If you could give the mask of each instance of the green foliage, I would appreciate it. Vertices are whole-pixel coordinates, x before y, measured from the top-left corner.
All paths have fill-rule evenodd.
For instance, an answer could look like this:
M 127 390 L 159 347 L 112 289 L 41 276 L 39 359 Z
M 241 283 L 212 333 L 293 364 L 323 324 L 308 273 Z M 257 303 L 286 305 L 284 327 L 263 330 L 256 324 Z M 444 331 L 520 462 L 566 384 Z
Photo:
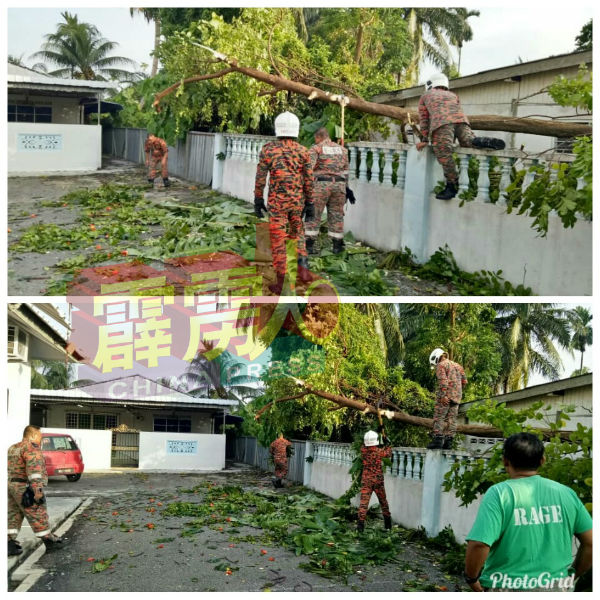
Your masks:
M 492 390 L 501 368 L 500 346 L 499 339 L 494 327 L 496 312 L 489 303 L 465 304 L 406 305 L 400 309 L 401 326 L 405 334 L 405 342 L 406 350 L 403 364 L 407 379 L 417 382 L 423 387 L 433 390 L 436 383 L 434 371 L 430 368 L 429 355 L 433 348 L 441 347 L 448 351 L 450 358 L 463 366 L 469 383 L 464 390 L 463 402 L 488 396 Z
M 278 544 L 307 559 L 300 567 L 324 577 L 346 578 L 353 573 L 359 565 L 381 565 L 394 560 L 403 541 L 409 538 L 409 532 L 399 528 L 383 533 L 381 529 L 371 527 L 359 536 L 354 528 L 348 527 L 347 518 L 355 512 L 322 495 L 304 490 L 300 493 L 281 495 L 264 491 L 246 491 L 237 486 L 220 486 L 204 483 L 182 493 L 194 494 L 194 502 L 175 502 L 168 505 L 162 514 L 177 516 L 188 516 L 194 518 L 182 533 L 183 538 L 193 536 L 207 527 L 215 529 L 220 525 L 231 524 L 229 540 L 235 542 L 245 538 L 237 538 L 235 527 L 247 526 L 262 529 L 261 542 Z
M 458 265 L 451 251 L 447 245 L 435 252 L 425 264 L 417 263 L 414 256 L 408 247 L 400 251 L 387 252 L 379 262 L 379 267 L 387 269 L 398 269 L 425 279 L 443 282 L 452 286 L 462 295 L 504 295 L 531 295 L 533 290 L 520 284 L 515 286 L 502 278 L 502 270 L 494 271 L 481 270 L 473 273 L 462 270 Z
M 356 306 L 342 303 L 339 307 L 339 320 L 336 328 L 323 344 L 322 350 L 325 356 L 323 369 L 300 378 L 316 389 L 326 392 L 344 395 L 362 400 L 360 394 L 388 399 L 403 410 L 425 416 L 431 416 L 433 411 L 433 401 L 430 393 L 414 382 L 406 380 L 400 367 L 388 368 L 385 356 L 378 337 L 373 335 L 373 316 L 361 312 Z M 264 446 L 268 445 L 281 430 L 286 437 L 321 439 L 336 441 L 346 441 L 357 435 L 359 440 L 368 429 L 377 428 L 376 418 L 351 409 L 330 410 L 334 405 L 328 400 L 312 395 L 299 399 L 274 404 L 262 414 L 258 423 L 251 417 L 269 402 L 297 394 L 298 390 L 293 380 L 268 373 L 263 376 L 266 389 L 265 395 L 253 401 L 248 407 L 246 432 L 257 437 Z M 393 443 L 405 445 L 421 445 L 423 434 L 410 427 L 394 423 L 386 423 L 388 435 Z M 297 359 L 303 362 L 306 348 L 290 352 L 288 362 Z
M 584 109 L 591 113 L 593 104 L 592 94 L 593 90 L 592 74 L 585 65 L 580 65 L 577 76 L 573 78 L 567 78 L 561 75 L 549 86 L 548 92 L 554 101 L 561 106 L 571 107 Z
M 591 18 L 586 24 L 584 24 L 579 34 L 575 39 L 576 43 L 576 51 L 592 50 L 593 44 L 593 22 Z
M 92 573 L 97 573 L 102 572 L 110 568 L 111 568 L 112 562 L 118 558 L 118 554 L 115 554 L 109 558 L 99 559 L 95 561 L 92 565 L 91 570 Z
M 515 173 L 512 181 L 505 193 L 508 214 L 518 206 L 518 214 L 526 214 L 534 219 L 532 226 L 543 238 L 547 235 L 549 224 L 549 215 L 551 211 L 556 211 L 565 228 L 573 227 L 580 217 L 591 221 L 593 210 L 593 185 L 592 180 L 593 166 L 592 139 L 586 135 L 577 138 L 573 148 L 575 158 L 572 163 L 552 163 L 546 167 L 534 164 L 527 171 L 533 175 L 533 180 L 524 191 L 522 188 L 526 170 L 522 169 Z M 583 109 L 591 113 L 592 107 L 592 74 L 582 65 L 576 78 L 569 79 L 560 75 L 548 89 L 550 96 L 560 105 Z
M 569 436 L 569 441 L 562 441 L 558 434 L 552 435 L 545 447 L 546 462 L 539 471 L 540 475 L 559 482 L 573 489 L 591 513 L 592 487 L 592 429 L 578 423 L 576 429 Z M 493 485 L 509 478 L 502 462 L 502 442 L 498 441 L 484 456 L 474 457 L 467 457 L 455 462 L 445 476 L 444 487 L 446 491 L 453 490 L 464 506 L 468 505 Z M 470 422 L 489 424 L 502 430 L 504 437 L 525 431 L 542 435 L 536 427 L 525 423 L 529 420 L 543 421 L 549 415 L 555 416 L 550 407 L 545 407 L 542 401 L 535 403 L 524 409 L 516 411 L 509 408 L 504 404 L 497 404 L 489 400 L 469 408 L 467 415 Z M 547 423 L 547 427 L 556 432 L 564 428 L 569 419 L 568 413 L 573 412 L 573 407 L 567 407 L 562 409 L 554 421 Z

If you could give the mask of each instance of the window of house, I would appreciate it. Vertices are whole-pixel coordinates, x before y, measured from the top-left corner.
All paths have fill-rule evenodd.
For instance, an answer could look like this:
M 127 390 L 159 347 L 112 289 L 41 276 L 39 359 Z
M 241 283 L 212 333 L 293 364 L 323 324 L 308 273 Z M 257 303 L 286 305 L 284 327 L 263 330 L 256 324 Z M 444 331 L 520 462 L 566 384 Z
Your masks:
M 191 432 L 191 417 L 154 417 L 154 431 L 159 432 Z
M 556 141 L 555 149 L 557 153 L 573 153 L 573 147 L 575 142 L 575 138 L 557 138 Z
M 80 413 L 66 413 L 66 427 L 70 428 L 86 429 L 103 430 L 110 429 L 117 426 L 117 416 L 115 415 Z
M 36 106 L 28 105 L 8 104 L 8 122 L 23 122 L 46 123 L 52 123 L 52 106 Z

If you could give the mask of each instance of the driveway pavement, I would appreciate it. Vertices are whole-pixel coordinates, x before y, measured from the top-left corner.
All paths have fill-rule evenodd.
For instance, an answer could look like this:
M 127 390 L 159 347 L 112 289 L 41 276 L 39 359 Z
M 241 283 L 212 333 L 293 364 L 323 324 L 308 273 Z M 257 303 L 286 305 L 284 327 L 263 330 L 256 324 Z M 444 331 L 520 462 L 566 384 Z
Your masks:
M 79 482 L 71 483 L 61 478 L 51 478 L 48 495 L 51 502 L 93 497 L 91 503 L 78 514 L 67 532 L 68 544 L 62 551 L 42 555 L 35 567 L 44 571 L 28 591 L 43 592 L 127 591 L 134 592 L 202 591 L 266 591 L 281 592 L 304 591 L 394 591 L 463 589 L 457 578 L 444 574 L 439 565 L 442 554 L 417 543 L 399 543 L 397 557 L 383 565 L 359 567 L 345 580 L 340 577 L 327 578 L 301 568 L 308 556 L 300 556 L 270 540 L 261 529 L 233 522 L 222 522 L 190 529 L 190 517 L 164 513 L 173 501 L 202 506 L 202 498 L 194 488 L 199 485 L 234 485 L 269 496 L 275 494 L 270 481 L 270 475 L 245 465 L 234 465 L 224 471 L 212 473 L 146 473 L 137 471 L 85 474 Z M 310 492 L 296 484 L 276 493 L 301 494 Z M 381 528 L 380 518 L 369 527 Z

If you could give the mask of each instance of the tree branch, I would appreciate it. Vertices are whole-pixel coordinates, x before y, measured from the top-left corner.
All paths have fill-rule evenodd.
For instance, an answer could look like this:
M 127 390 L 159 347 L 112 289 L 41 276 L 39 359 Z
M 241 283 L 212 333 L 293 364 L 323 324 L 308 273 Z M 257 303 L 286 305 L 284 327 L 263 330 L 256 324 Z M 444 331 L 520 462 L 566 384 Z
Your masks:
M 269 408 L 276 403 L 288 401 L 303 397 L 310 394 L 329 400 L 341 408 L 349 408 L 365 414 L 378 415 L 378 409 L 368 403 L 349 398 L 345 396 L 316 389 L 302 381 L 295 379 L 296 383 L 304 388 L 303 392 L 297 395 L 277 399 L 261 408 L 255 415 L 256 421 Z M 433 426 L 433 419 L 411 415 L 402 411 L 379 410 L 380 414 L 390 420 L 421 427 L 432 430 Z M 504 433 L 498 428 L 482 425 L 463 424 L 457 427 L 457 432 L 477 437 L 504 438 Z M 572 431 L 555 431 L 545 428 L 538 430 L 547 440 L 557 435 L 563 440 L 567 441 Z
M 233 68 L 228 68 L 214 73 L 190 77 L 170 86 L 164 90 L 156 94 L 153 106 L 159 112 L 159 105 L 162 99 L 174 91 L 182 85 L 185 84 L 212 79 L 223 77 L 226 75 L 235 71 Z
M 472 128 L 476 130 L 484 130 L 526 133 L 564 138 L 591 134 L 593 127 L 583 124 L 537 119 L 529 119 L 498 115 L 473 115 L 468 117 Z M 341 96 L 282 76 L 270 74 L 252 67 L 241 66 L 236 59 L 227 57 L 210 48 L 197 44 L 193 44 L 203 49 L 210 51 L 215 58 L 229 65 L 229 69 L 213 74 L 201 75 L 186 79 L 183 83 L 199 81 L 221 77 L 233 71 L 238 72 L 274 87 L 305 96 L 310 100 L 318 100 L 324 102 L 339 103 Z M 400 107 L 367 101 L 359 97 L 349 97 L 347 107 L 356 111 L 390 118 L 402 122 L 410 121 L 419 122 L 418 113 Z M 156 94 L 153 106 L 158 109 L 161 100 L 182 84 L 178 83 Z

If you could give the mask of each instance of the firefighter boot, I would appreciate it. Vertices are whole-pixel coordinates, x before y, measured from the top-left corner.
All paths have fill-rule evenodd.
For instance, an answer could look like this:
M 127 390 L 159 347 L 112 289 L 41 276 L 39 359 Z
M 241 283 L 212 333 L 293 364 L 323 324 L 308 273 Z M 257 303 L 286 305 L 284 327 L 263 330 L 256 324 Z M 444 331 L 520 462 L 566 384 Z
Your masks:
M 444 436 L 440 435 L 435 435 L 432 440 L 432 441 L 427 447 L 427 449 L 434 450 L 442 449 L 443 446 Z
M 332 241 L 332 250 L 333 254 L 338 254 L 344 251 L 345 246 L 344 241 L 343 239 L 333 238 Z
M 503 150 L 505 147 L 505 142 L 499 138 L 479 137 L 475 137 L 472 141 L 472 147 L 486 149 Z
M 454 437 L 452 436 L 445 436 L 443 442 L 442 449 L 447 450 L 452 448 L 452 445 Z
M 309 255 L 317 255 L 319 254 L 319 250 L 317 242 L 315 238 L 306 238 L 306 248 Z
M 385 516 L 385 514 L 383 518 L 384 520 L 384 528 L 388 530 L 390 530 L 392 529 L 392 525 L 391 516 Z
M 64 539 L 53 534 L 51 534 L 41 539 L 43 540 L 47 553 L 56 550 L 61 549 L 65 546 L 63 546 Z
M 312 277 L 309 270 L 309 266 L 308 257 L 304 256 L 300 256 L 298 259 L 298 278 L 304 283 L 312 281 Z
M 167 176 L 167 178 L 163 178 L 163 184 L 165 188 L 170 186 L 170 182 L 168 178 Z
M 456 183 L 447 181 L 445 189 L 441 193 L 436 194 L 436 198 L 442 200 L 449 200 L 455 197 L 458 191 L 458 187 Z
M 358 520 L 357 527 L 358 534 L 359 533 L 363 533 L 365 525 L 364 520 Z
M 23 553 L 23 550 L 21 546 L 17 541 L 12 539 L 8 539 L 8 556 L 15 556 L 19 555 Z

